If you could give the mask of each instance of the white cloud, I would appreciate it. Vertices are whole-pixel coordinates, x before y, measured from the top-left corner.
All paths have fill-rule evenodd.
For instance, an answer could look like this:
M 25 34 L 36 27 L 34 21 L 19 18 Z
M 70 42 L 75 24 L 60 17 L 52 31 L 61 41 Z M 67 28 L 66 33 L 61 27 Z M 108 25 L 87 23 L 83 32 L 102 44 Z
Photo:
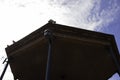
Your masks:
M 102 26 L 103 27 L 110 25 L 108 24 L 115 20 L 115 17 L 116 19 L 118 12 L 119 14 L 120 8 L 120 7 L 116 0 L 110 0 L 108 1 L 110 2 L 106 1 L 102 0 L 104 1 L 99 2 L 101 3 L 95 4 L 95 6 L 91 12 L 93 12 L 89 14 L 91 15 L 88 17 L 90 19 L 89 22 L 99 23 L 99 24 L 94 26 L 94 30 L 95 28 L 99 30 Z
M 17 9 L 11 12 L 14 12 L 11 14 L 15 15 L 14 11 L 18 10 L 16 11 L 20 12 L 15 14 L 17 14 L 22 13 L 22 15 L 19 15 L 25 17 L 26 20 L 30 18 L 32 19 L 30 23 L 33 22 L 31 23 L 37 24 L 36 27 L 39 23 L 40 25 L 40 21 L 47 22 L 47 20 L 51 19 L 51 18 L 55 20 L 59 23 L 63 24 L 70 25 L 82 28 L 93 30 L 97 27 L 95 26 L 99 26 L 100 29 L 100 26 L 108 25 L 111 21 L 113 21 L 115 17 L 114 15 L 118 12 L 119 8 L 119 7 L 116 0 L 111 0 L 107 1 L 101 0 L 70 0 L 72 1 L 64 0 L 42 0 L 42 3 L 41 0 L 10 0 L 6 0 L 6 4 L 10 6 L 13 6 Z M 22 19 L 23 18 L 20 18 L 20 22 Z M 104 6 L 103 4 L 104 1 Z M 22 9 L 19 8 L 21 7 Z M 35 21 L 32 20 L 34 19 Z M 24 14 L 23 12 L 24 10 Z M 25 24 L 24 22 L 23 24 Z M 19 17 L 18 18 L 19 20 Z
M 16 24 L 20 25 L 20 21 L 22 25 L 23 23 L 24 24 L 23 26 L 28 23 L 22 22 L 25 21 L 23 20 L 28 21 L 29 23 L 40 24 L 40 21 L 46 22 L 51 18 L 55 20 L 59 23 L 68 25 L 77 26 L 83 28 L 92 28 L 90 27 L 86 27 L 89 25 L 86 25 L 86 21 L 88 14 L 89 16 L 90 11 L 94 5 L 92 4 L 94 4 L 94 0 L 88 0 L 84 1 L 85 0 L 68 1 L 64 0 L 60 1 L 62 0 L 57 1 L 55 0 L 50 2 L 50 0 L 49 1 L 48 3 L 48 0 L 46 0 L 42 1 L 42 3 L 38 0 L 29 0 L 31 1 L 25 0 L 24 1 L 18 0 L 11 0 L 13 1 L 7 0 L 9 1 L 3 2 L 7 5 L 7 9 L 8 11 L 3 13 L 7 13 L 7 19 L 12 19 L 13 22 L 9 21 L 10 25 L 11 24 L 15 21 L 17 22 Z M 93 25 L 96 23 L 91 23 L 89 24 Z M 31 22 L 29 22 L 31 20 L 29 19 L 32 19 Z M 32 21 L 35 20 L 36 22 Z M 12 11 L 9 11 L 10 9 Z M 15 18 L 13 17 L 14 15 L 15 17 Z
M 116 18 L 116 14 L 119 12 L 120 8 L 118 2 L 117 4 L 117 0 L 111 0 L 107 1 L 103 0 L 76 0 L 72 1 L 62 0 L 63 1 L 55 0 L 54 1 L 52 0 L 50 0 L 54 2 L 51 2 L 51 5 L 58 5 L 56 6 L 65 9 L 66 12 L 65 13 L 61 13 L 61 16 L 62 14 L 65 20 L 65 24 L 70 25 L 71 25 L 82 28 L 93 30 L 97 28 L 99 29 L 103 26 L 106 26 Z

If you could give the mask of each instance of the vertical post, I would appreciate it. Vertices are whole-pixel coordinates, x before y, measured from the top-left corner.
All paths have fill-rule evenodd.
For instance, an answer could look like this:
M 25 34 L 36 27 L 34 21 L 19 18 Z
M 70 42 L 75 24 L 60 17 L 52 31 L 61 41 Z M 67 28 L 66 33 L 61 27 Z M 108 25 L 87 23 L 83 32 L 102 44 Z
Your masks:
M 9 62 L 9 61 L 5 61 L 8 59 L 6 58 L 3 63 L 4 64 L 6 62 L 6 64 L 2 73 L 0 77 L 0 80 L 2 80 L 7 69 Z
M 45 80 L 50 80 L 50 70 L 51 66 L 52 52 L 52 34 L 51 30 L 48 29 L 44 31 L 44 35 L 48 41 L 48 50 L 47 63 L 46 71 Z

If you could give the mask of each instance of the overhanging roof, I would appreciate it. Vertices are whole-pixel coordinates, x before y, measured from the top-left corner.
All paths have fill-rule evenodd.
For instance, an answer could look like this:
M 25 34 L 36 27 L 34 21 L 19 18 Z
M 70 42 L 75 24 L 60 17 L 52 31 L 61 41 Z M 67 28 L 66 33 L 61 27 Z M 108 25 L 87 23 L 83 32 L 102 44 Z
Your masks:
M 76 80 L 80 79 L 89 80 L 105 80 L 107 79 L 118 70 L 116 66 L 116 64 L 113 58 L 113 56 L 115 57 L 118 63 L 117 63 L 119 66 L 119 56 L 115 41 L 113 35 L 109 35 L 107 34 L 90 31 L 71 27 L 63 25 L 50 23 L 47 23 L 47 24 L 43 26 L 39 29 L 33 32 L 17 42 L 11 45 L 6 48 L 6 52 L 8 56 L 12 56 L 13 58 L 10 63 L 10 66 L 12 70 L 13 74 L 16 79 L 25 80 L 45 80 L 45 74 L 47 61 L 48 47 L 48 42 L 45 37 L 44 34 L 44 30 L 49 29 L 52 31 L 53 35 L 52 55 L 51 74 L 51 79 L 49 80 Z M 110 55 L 113 53 L 115 55 Z

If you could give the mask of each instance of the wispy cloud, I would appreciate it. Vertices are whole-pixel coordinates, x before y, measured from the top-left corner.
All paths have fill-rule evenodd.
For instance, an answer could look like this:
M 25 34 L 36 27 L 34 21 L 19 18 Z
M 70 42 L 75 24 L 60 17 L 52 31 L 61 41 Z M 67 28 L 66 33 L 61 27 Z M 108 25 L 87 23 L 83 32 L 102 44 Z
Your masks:
M 62 2 L 54 2 L 61 6 L 65 8 L 63 9 L 66 9 L 66 16 L 65 14 L 61 14 L 64 15 L 65 19 L 67 16 L 66 23 L 69 25 L 79 26 L 78 27 L 92 30 L 99 29 L 104 26 L 108 26 L 110 22 L 114 21 L 114 20 L 119 12 L 120 11 L 120 7 L 117 0 L 108 0 L 110 1 L 102 0 L 77 0 L 73 2 L 69 2 L 71 3 L 65 1 L 65 0 L 60 1 Z M 58 4 L 59 3 L 61 4 Z
M 100 27 L 107 26 L 108 26 L 110 22 L 114 21 L 117 15 L 117 13 L 118 15 L 120 11 L 120 7 L 118 1 L 119 0 L 108 0 L 110 1 L 102 0 L 76 0 L 72 1 L 72 0 L 71 1 L 65 0 L 50 0 L 49 2 L 51 5 L 53 9 L 57 7 L 62 12 L 58 12 L 61 13 L 57 16 L 62 15 L 61 19 L 59 20 L 63 20 L 65 23 L 63 24 L 71 25 L 82 28 L 93 30 L 98 30 L 102 28 Z
M 86 22 L 87 21 L 87 17 L 88 17 L 91 10 L 94 5 L 93 6 L 94 2 L 93 0 L 85 0 L 87 1 L 81 0 L 77 0 L 71 1 L 61 0 L 63 1 L 58 2 L 60 1 L 53 1 L 53 3 L 51 2 L 52 5 L 58 5 L 58 7 L 64 10 L 64 11 L 65 12 L 60 14 L 64 16 L 61 18 L 65 19 L 65 24 L 70 25 L 77 26 L 81 28 L 91 28 L 86 26 L 88 26 Z M 93 23 L 92 25 L 94 25 Z
M 115 0 L 110 0 L 108 1 L 104 0 L 100 0 L 102 1 L 94 5 L 96 7 L 92 7 L 94 8 L 92 9 L 89 17 L 88 16 L 89 22 L 99 23 L 100 24 L 96 25 L 95 26 L 96 31 L 98 28 L 98 30 L 102 28 L 100 27 L 103 27 L 108 26 L 111 22 L 115 20 L 116 16 L 117 18 L 120 10 L 120 7 L 118 3 L 117 2 L 119 1 Z
M 6 1 L 12 6 L 22 7 L 26 8 L 27 11 L 29 11 L 28 15 L 33 9 L 37 10 L 35 12 L 40 15 L 37 15 L 38 19 L 39 17 L 39 21 L 41 20 L 46 21 L 50 19 L 51 18 L 55 20 L 59 23 L 63 24 L 70 25 L 78 27 L 92 30 L 96 29 L 100 29 L 102 26 L 106 26 L 115 19 L 116 15 L 120 10 L 120 7 L 118 3 L 116 2 L 119 0 L 108 0 L 110 1 L 102 0 L 70 0 L 11 0 Z

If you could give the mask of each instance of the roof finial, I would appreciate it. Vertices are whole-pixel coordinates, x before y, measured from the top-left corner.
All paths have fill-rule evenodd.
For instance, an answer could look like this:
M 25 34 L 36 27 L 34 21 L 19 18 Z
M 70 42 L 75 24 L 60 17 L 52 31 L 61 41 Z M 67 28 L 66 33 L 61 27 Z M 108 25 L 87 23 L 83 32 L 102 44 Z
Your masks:
M 14 43 L 15 43 L 14 39 L 13 42 Z
M 55 23 L 57 22 L 51 19 L 47 22 L 53 24 L 57 24 Z

